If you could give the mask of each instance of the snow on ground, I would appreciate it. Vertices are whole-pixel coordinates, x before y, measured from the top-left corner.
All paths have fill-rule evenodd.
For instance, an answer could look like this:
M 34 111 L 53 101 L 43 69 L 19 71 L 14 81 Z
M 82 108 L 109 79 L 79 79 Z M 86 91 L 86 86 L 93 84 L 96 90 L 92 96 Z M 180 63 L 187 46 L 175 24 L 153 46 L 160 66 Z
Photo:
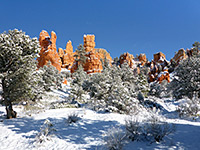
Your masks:
M 105 149 L 103 140 L 105 136 L 106 131 L 113 127 L 117 127 L 124 128 L 125 120 L 129 116 L 113 113 L 98 113 L 88 109 L 84 108 L 70 108 L 54 109 L 46 110 L 42 112 L 30 116 L 26 116 L 21 106 L 15 106 L 14 108 L 19 114 L 18 118 L 8 120 L 4 119 L 5 115 L 5 110 L 4 106 L 0 106 L 0 150 L 20 150 L 24 149 L 37 150 L 58 150 L 90 150 Z M 176 103 L 172 101 L 163 99 L 158 102 L 165 109 L 162 113 L 167 119 L 167 123 L 174 123 L 176 126 L 176 132 L 172 134 L 167 137 L 163 141 L 159 143 L 137 142 L 131 142 L 127 143 L 124 147 L 125 150 L 131 150 L 136 149 L 140 150 L 163 149 L 168 149 L 173 150 L 177 149 L 200 150 L 200 122 L 191 121 L 178 118 L 175 111 L 176 109 Z M 43 124 L 46 119 L 50 120 L 56 130 L 54 134 L 50 139 L 42 143 L 36 142 L 36 136 L 40 131 Z M 65 93 L 61 91 L 55 91 L 51 93 L 52 95 L 52 101 L 60 101 L 66 98 L 69 93 Z M 79 122 L 72 124 L 68 124 L 67 119 L 69 115 L 76 113 L 80 118 Z M 145 117 L 145 112 L 139 114 L 141 117 Z

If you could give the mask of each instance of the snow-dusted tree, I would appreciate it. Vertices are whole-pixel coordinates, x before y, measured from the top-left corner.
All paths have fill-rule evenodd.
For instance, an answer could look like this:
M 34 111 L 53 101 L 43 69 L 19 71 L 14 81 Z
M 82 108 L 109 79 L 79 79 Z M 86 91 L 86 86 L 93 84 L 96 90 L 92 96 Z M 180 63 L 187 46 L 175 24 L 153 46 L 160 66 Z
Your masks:
M 78 68 L 72 75 L 73 80 L 71 84 L 71 95 L 70 95 L 74 100 L 74 98 L 78 100 L 82 100 L 82 94 L 85 93 L 83 89 L 83 82 L 87 80 L 88 79 L 88 75 L 87 74 L 84 70 L 81 64 L 80 66 L 79 64 Z
M 35 100 L 37 99 L 40 92 L 40 87 L 38 87 L 38 79 L 40 78 L 38 73 L 36 71 L 36 64 L 34 59 L 37 55 L 40 49 L 39 43 L 36 37 L 31 39 L 31 38 L 23 32 L 16 29 L 12 30 L 10 30 L 6 33 L 7 32 L 0 34 L 0 74 L 1 72 L 3 76 L 2 79 L 2 84 L 3 92 L 2 96 L 6 107 L 7 114 L 7 118 L 15 118 L 17 113 L 13 110 L 12 106 L 12 102 L 15 102 L 23 100 Z
M 86 53 L 86 52 L 84 47 L 81 43 L 76 50 L 76 54 L 74 56 L 76 61 L 78 65 L 79 67 L 79 65 L 83 65 L 86 61 L 86 55 L 85 57 Z
M 137 88 L 137 90 L 141 92 L 144 96 L 144 97 L 148 97 L 147 96 L 150 90 L 149 85 L 147 79 L 147 77 L 142 73 L 138 75 L 137 84 L 136 82 Z
M 169 83 L 165 80 L 164 79 L 161 83 L 155 82 L 150 83 L 150 88 L 149 95 L 154 96 L 159 98 L 170 97 L 171 95 L 171 93 L 169 87 Z
M 191 100 L 193 97 L 195 92 L 200 98 L 200 57 L 197 55 L 182 61 L 179 65 L 175 70 L 175 77 L 173 81 L 171 83 L 171 87 L 173 91 L 173 96 L 177 99 L 179 99 L 183 97 L 181 96 L 186 96 L 190 98 Z
M 44 66 L 41 69 L 40 67 L 40 72 L 42 76 L 43 81 L 44 81 L 42 86 L 44 86 L 44 88 L 46 91 L 50 91 L 53 88 L 57 89 L 62 87 L 62 82 L 63 84 L 64 79 L 63 75 L 60 73 L 59 72 L 55 67 L 51 65 L 51 62 L 48 62 L 48 64 Z

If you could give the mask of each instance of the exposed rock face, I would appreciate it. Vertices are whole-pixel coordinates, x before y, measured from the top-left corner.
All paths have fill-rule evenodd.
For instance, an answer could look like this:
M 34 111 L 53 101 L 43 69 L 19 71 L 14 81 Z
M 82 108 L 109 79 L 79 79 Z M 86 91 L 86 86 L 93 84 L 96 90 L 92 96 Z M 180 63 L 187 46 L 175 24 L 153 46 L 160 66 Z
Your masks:
M 146 55 L 144 54 L 140 54 L 138 57 L 139 61 L 140 61 L 142 66 L 144 66 L 146 64 L 147 60 Z
M 65 68 L 70 69 L 72 66 L 74 61 L 74 57 L 75 53 L 73 53 L 73 49 L 72 42 L 69 40 L 66 45 L 66 49 L 64 50 L 63 55 L 61 58 L 62 62 L 62 68 Z
M 68 54 L 72 55 L 73 53 L 73 49 L 72 42 L 69 40 L 66 45 L 66 48 L 64 52 L 66 53 L 64 54 Z
M 64 54 L 64 50 L 62 48 L 58 48 L 58 53 L 60 58 L 63 58 Z
M 180 49 L 175 55 L 173 58 L 177 65 L 178 65 L 180 61 L 187 58 L 187 55 L 184 49 Z M 171 59 L 171 61 L 172 61 L 172 60 Z
M 128 53 L 129 52 L 125 53 L 121 55 L 120 56 L 119 61 L 120 59 L 120 65 L 126 62 L 130 67 L 131 68 L 135 67 L 134 66 L 134 63 L 133 62 L 134 56 L 130 54 Z
M 157 82 L 158 81 L 160 83 L 164 80 L 168 80 L 166 81 L 170 82 L 170 76 L 168 70 L 165 70 L 161 72 L 160 73 L 158 76 Z
M 154 60 L 151 61 L 149 65 L 150 67 L 149 78 L 149 82 L 158 81 L 160 83 L 164 80 L 168 80 L 166 81 L 170 82 L 170 76 L 167 68 L 165 67 L 168 65 L 168 61 L 166 59 L 164 54 L 160 52 L 156 54 L 154 54 Z
M 83 45 L 85 48 L 86 52 L 88 52 L 92 51 L 95 47 L 95 36 L 93 35 L 84 35 L 84 45 Z
M 39 40 L 41 48 L 41 50 L 39 54 L 40 55 L 37 59 L 38 63 L 38 68 L 41 67 L 43 67 L 45 64 L 46 66 L 49 60 L 53 66 L 57 68 L 57 70 L 61 71 L 61 65 L 62 63 L 60 58 L 57 52 L 56 47 L 56 37 L 57 39 L 55 32 L 52 31 L 51 34 L 51 39 L 49 35 L 46 31 L 43 30 L 40 34 Z
M 113 61 L 109 53 L 104 49 L 99 48 L 95 48 L 95 36 L 93 35 L 84 35 L 84 47 L 86 51 L 86 61 L 83 65 L 84 71 L 85 71 L 89 74 L 90 73 L 98 73 L 102 71 L 103 70 L 102 61 L 103 60 L 104 62 L 105 58 L 109 61 L 109 62 L 111 66 L 112 61 Z M 71 68 L 71 72 L 73 73 L 78 67 L 78 63 L 75 61 L 74 60 L 73 65 Z
M 87 57 L 86 62 L 84 65 L 84 72 L 85 70 L 88 74 L 91 73 L 99 73 L 103 70 L 103 66 L 102 66 L 100 54 L 97 52 L 92 51 L 90 52 L 85 56 Z
M 166 59 L 165 55 L 161 52 L 154 54 L 154 61 L 160 63 L 162 63 L 165 59 L 166 61 Z

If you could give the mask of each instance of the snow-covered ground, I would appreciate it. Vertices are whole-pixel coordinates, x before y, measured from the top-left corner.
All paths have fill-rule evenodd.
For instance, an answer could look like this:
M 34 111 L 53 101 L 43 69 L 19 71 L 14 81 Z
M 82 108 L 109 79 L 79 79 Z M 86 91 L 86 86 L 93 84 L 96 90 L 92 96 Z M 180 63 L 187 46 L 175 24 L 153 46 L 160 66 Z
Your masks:
M 26 150 L 24 149 L 37 150 L 39 149 L 44 150 L 58 150 L 90 150 L 105 149 L 104 144 L 105 135 L 107 130 L 115 127 L 124 128 L 125 121 L 128 116 L 115 113 L 98 113 L 93 111 L 86 108 L 71 108 L 51 109 L 47 110 L 28 116 L 24 111 L 22 106 L 15 106 L 14 108 L 18 113 L 18 118 L 9 120 L 5 119 L 5 107 L 0 105 L 0 150 Z M 159 143 L 155 143 L 130 141 L 124 145 L 124 150 L 131 150 L 136 149 L 140 150 L 161 149 L 177 149 L 200 150 L 200 122 L 196 121 L 190 121 L 179 118 L 175 112 L 176 108 L 176 103 L 169 100 L 160 100 L 159 103 L 164 109 L 164 111 L 160 113 L 166 117 L 168 123 L 174 123 L 176 126 L 176 131 L 168 137 L 165 137 L 163 141 Z M 46 119 L 50 120 L 53 125 L 53 128 L 57 130 L 52 135 L 50 139 L 41 143 L 37 142 L 36 139 L 37 134 L 41 131 L 41 127 Z M 60 91 L 52 91 L 51 101 L 61 101 L 66 98 L 70 94 Z M 67 123 L 67 119 L 69 115 L 76 113 L 80 119 L 77 123 L 70 124 Z M 145 112 L 139 114 L 140 117 L 145 118 Z

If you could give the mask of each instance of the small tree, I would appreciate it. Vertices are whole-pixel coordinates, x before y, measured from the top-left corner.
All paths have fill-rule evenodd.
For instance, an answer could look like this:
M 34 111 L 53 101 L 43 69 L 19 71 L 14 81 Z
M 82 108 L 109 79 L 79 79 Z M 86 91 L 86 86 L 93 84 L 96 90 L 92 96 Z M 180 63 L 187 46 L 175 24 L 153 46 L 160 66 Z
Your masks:
M 76 61 L 78 65 L 79 67 L 79 65 L 83 65 L 86 61 L 86 55 L 85 57 L 86 53 L 85 49 L 82 44 L 80 44 L 76 50 L 76 54 L 74 56 Z
M 43 81 L 43 85 L 41 85 L 45 87 L 43 88 L 47 91 L 50 91 L 52 87 L 53 88 L 61 88 L 62 86 L 62 82 L 63 84 L 64 79 L 63 75 L 60 73 L 59 72 L 55 67 L 51 65 L 51 62 L 48 62 L 48 64 L 44 66 L 42 67 L 44 68 L 40 68 L 41 73 Z
M 15 118 L 17 113 L 13 110 L 12 106 L 12 102 L 17 102 L 23 100 L 35 100 L 37 99 L 40 92 L 40 87 L 38 87 L 38 82 L 41 82 L 37 79 L 40 79 L 39 75 L 36 71 L 36 64 L 34 59 L 37 55 L 40 49 L 39 43 L 36 37 L 31 39 L 31 38 L 23 32 L 16 29 L 14 30 L 10 30 L 6 33 L 7 32 L 0 34 L 0 73 L 2 73 L 2 84 L 3 92 L 2 96 L 6 107 L 7 114 L 7 118 Z

